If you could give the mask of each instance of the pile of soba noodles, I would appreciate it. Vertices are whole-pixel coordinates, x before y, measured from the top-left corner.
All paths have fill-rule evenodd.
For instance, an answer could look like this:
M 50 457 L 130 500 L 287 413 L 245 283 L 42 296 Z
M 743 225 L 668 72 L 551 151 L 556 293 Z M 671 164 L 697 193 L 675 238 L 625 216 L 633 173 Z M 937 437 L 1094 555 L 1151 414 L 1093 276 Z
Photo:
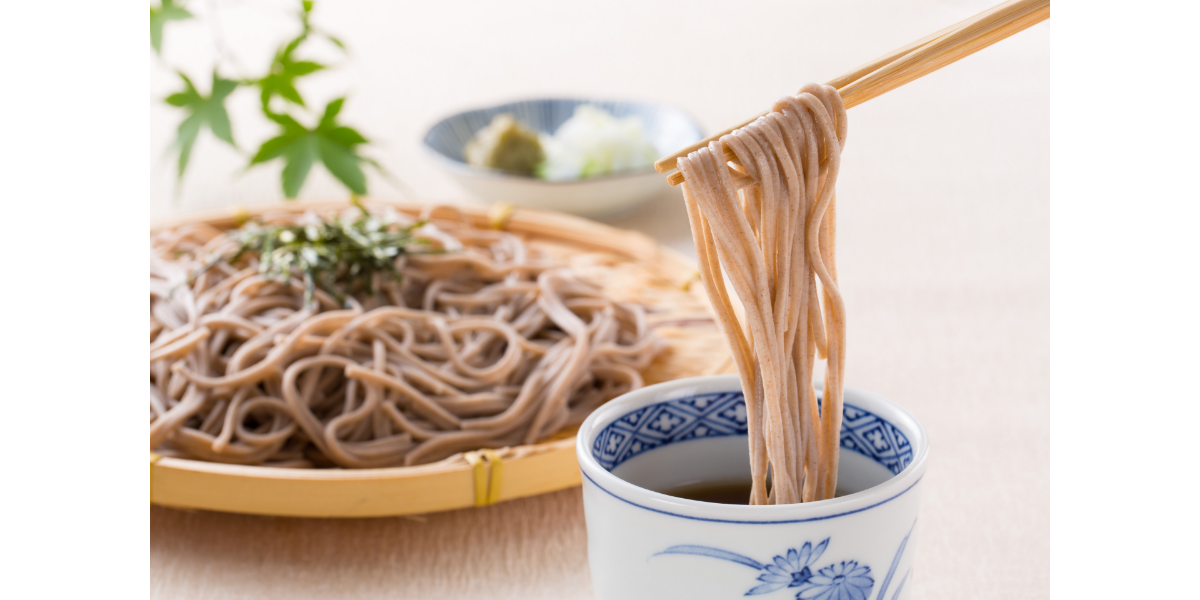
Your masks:
M 150 286 L 150 446 L 158 454 L 230 463 L 277 466 L 369 468 L 429 463 L 466 450 L 532 443 L 583 418 L 600 403 L 643 384 L 641 375 L 662 345 L 648 332 L 642 306 L 610 299 L 601 290 L 508 232 L 474 227 L 450 208 L 450 218 L 435 218 L 432 206 L 418 220 L 393 210 L 352 208 L 335 217 L 289 213 L 265 216 L 257 226 L 324 227 L 360 218 L 375 237 L 408 231 L 399 246 L 371 247 L 372 259 L 388 268 L 370 273 L 364 285 L 307 274 L 297 269 L 265 269 L 264 252 L 278 260 L 279 248 L 247 244 L 246 228 L 225 232 L 200 223 L 159 231 L 151 235 Z M 297 265 L 310 249 L 283 256 Z M 363 272 L 355 265 L 339 265 L 341 275 Z

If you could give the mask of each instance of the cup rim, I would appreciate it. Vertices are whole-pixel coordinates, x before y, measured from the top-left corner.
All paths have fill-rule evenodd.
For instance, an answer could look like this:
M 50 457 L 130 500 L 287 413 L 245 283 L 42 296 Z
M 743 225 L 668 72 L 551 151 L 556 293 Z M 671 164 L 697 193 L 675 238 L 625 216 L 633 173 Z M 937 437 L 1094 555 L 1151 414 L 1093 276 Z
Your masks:
M 798 504 L 757 506 L 717 504 L 679 498 L 643 488 L 618 477 L 602 467 L 590 451 L 597 432 L 631 410 L 670 399 L 702 393 L 741 391 L 741 382 L 737 375 L 713 375 L 678 379 L 641 388 L 615 398 L 594 411 L 581 425 L 576 436 L 576 454 L 583 477 L 602 491 L 625 503 L 654 512 L 687 519 L 715 522 L 753 524 L 784 524 L 831 519 L 864 511 L 896 499 L 911 491 L 924 476 L 929 450 L 928 435 L 919 421 L 899 405 L 877 394 L 849 386 L 845 388 L 846 397 L 870 404 L 869 410 L 902 429 L 913 447 L 913 459 L 902 471 L 880 484 L 866 490 L 838 498 Z

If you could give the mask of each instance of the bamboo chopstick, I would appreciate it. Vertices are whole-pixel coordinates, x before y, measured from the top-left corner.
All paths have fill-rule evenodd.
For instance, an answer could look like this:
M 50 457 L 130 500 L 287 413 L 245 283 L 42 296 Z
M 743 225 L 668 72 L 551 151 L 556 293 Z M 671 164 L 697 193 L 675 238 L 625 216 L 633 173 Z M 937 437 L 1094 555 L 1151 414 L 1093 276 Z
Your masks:
M 856 105 L 957 60 L 1009 36 L 1049 17 L 1050 0 L 1013 0 L 990 11 L 986 11 L 962 27 L 900 58 L 881 69 L 839 90 L 848 107 Z M 905 75 L 918 74 L 912 78 Z M 951 61 L 942 59 L 952 57 Z
M 1050 14 L 1050 0 L 1010 0 L 881 57 L 827 83 L 838 89 L 847 108 L 851 108 L 963 58 L 1029 27 L 1048 19 Z M 770 111 L 766 111 L 745 122 L 716 134 L 661 159 L 655 163 L 655 169 L 661 173 L 674 169 L 678 159 L 737 129 L 746 126 Z M 668 182 L 673 186 L 683 182 L 683 174 L 677 171 L 668 175 Z M 735 156 L 726 149 L 726 160 L 735 160 Z

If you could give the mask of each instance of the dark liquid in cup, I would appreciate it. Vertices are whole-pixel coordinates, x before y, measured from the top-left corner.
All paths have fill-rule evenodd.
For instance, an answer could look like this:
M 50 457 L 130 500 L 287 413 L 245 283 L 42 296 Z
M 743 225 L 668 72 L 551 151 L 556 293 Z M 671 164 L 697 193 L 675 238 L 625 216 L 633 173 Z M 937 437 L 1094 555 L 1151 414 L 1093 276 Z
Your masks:
M 750 480 L 732 480 L 722 481 L 693 482 L 662 491 L 662 493 L 675 497 L 704 502 L 724 504 L 738 504 L 745 505 L 749 504 L 751 485 Z M 842 497 L 853 492 L 842 489 L 837 489 L 834 497 Z

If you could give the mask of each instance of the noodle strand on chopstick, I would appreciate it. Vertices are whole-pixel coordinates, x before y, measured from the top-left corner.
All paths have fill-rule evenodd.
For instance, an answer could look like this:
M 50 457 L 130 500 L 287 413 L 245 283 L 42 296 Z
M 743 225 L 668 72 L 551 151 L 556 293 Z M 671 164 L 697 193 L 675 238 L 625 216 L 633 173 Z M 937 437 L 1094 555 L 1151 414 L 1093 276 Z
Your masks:
M 845 361 L 845 309 L 837 284 L 835 261 L 835 186 L 847 130 L 846 111 L 837 90 L 829 86 L 808 84 L 795 96 L 781 99 L 768 114 L 677 161 L 684 178 L 684 196 L 699 259 L 701 276 L 721 327 L 729 341 L 746 400 L 752 481 L 751 504 L 786 504 L 832 498 L 836 491 Z M 813 384 L 814 364 L 819 357 L 827 362 L 820 405 Z M 739 321 L 725 288 L 727 279 L 744 307 L 744 321 Z M 727 148 L 737 160 L 725 162 Z

